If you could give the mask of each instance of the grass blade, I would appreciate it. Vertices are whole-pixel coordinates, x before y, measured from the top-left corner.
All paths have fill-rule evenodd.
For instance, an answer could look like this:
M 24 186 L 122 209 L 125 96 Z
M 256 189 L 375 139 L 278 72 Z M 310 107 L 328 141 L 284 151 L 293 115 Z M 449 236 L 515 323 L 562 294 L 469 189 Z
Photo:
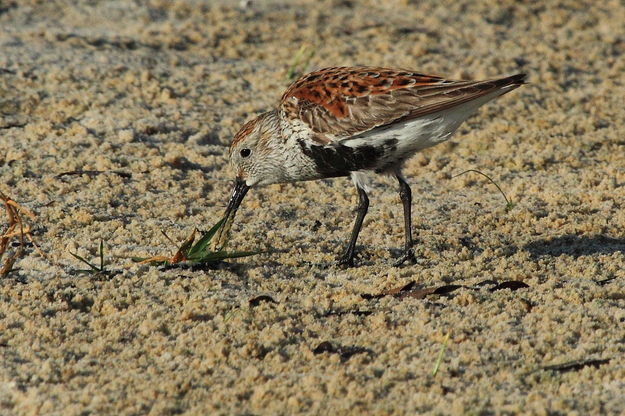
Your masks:
M 462 172 L 456 175 L 452 176 L 452 179 L 458 177 L 467 173 L 470 172 L 478 173 L 486 178 L 494 185 L 495 185 L 505 200 L 506 202 L 506 211 L 508 211 L 514 207 L 514 203 L 508 199 L 506 195 L 501 188 L 491 177 L 484 173 L 478 170 L 474 169 L 469 169 L 467 170 Z
M 71 255 L 78 260 L 89 266 L 90 269 L 94 272 L 100 272 L 101 270 L 96 267 L 96 266 L 92 264 L 84 258 L 75 253 L 69 252 L 70 256 Z
M 314 48 L 309 49 L 308 45 L 304 44 L 300 48 L 295 54 L 293 58 L 292 62 L 288 69 L 286 79 L 287 77 L 287 82 L 291 82 L 295 80 L 300 74 L 301 76 L 301 71 L 305 71 L 310 61 L 314 56 L 316 52 Z
M 99 250 L 100 256 L 100 270 L 98 271 L 104 271 L 104 256 L 103 245 L 103 241 L 101 238 Z
M 450 335 L 450 332 L 448 332 L 443 341 L 443 343 L 439 351 L 437 359 L 434 367 L 432 372 L 432 376 L 435 377 L 440 367 L 444 353 L 446 349 L 448 340 Z
M 175 265 L 180 263 L 197 264 L 204 264 L 217 263 L 225 259 L 251 256 L 260 253 L 260 251 L 239 251 L 229 252 L 221 249 L 212 252 L 209 245 L 213 238 L 225 223 L 225 218 L 222 218 L 207 231 L 203 233 L 200 239 L 194 244 L 196 229 L 191 234 L 181 245 L 173 257 L 159 256 L 144 258 L 133 257 L 133 261 L 143 264 L 162 265 Z
M 261 253 L 258 251 L 242 251 L 234 252 L 218 251 L 216 252 L 208 252 L 196 257 L 189 257 L 187 261 L 194 263 L 208 263 L 215 262 L 230 258 L 240 258 L 255 255 Z
M 174 255 L 171 259 L 172 264 L 181 262 L 187 260 L 189 253 L 192 248 L 195 237 L 196 230 L 193 230 L 192 232 L 182 244 Z
M 207 248 L 211 240 L 223 224 L 225 219 L 223 218 L 219 221 L 205 233 L 201 237 L 189 250 L 187 254 L 187 258 L 196 258 L 207 252 Z

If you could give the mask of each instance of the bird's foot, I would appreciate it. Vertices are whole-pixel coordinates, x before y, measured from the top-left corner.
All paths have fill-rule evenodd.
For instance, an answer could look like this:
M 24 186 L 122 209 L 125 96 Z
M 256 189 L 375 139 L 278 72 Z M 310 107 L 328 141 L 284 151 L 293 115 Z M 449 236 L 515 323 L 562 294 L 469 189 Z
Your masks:
M 394 263 L 394 267 L 399 267 L 406 263 L 407 262 L 410 264 L 416 264 L 417 262 L 416 256 L 415 256 L 413 248 L 409 248 L 405 250 L 403 255 Z
M 354 267 L 354 257 L 353 253 L 345 253 L 338 258 L 336 263 L 339 268 L 344 269 L 350 268 Z

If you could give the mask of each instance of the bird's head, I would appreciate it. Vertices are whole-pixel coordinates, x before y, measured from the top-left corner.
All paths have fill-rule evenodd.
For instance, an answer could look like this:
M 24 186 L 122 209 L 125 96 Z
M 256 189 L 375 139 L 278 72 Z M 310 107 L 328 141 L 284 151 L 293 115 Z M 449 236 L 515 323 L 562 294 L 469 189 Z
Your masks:
M 261 115 L 243 125 L 232 141 L 229 152 L 229 160 L 236 174 L 236 181 L 244 182 L 246 186 L 251 187 L 256 185 L 260 186 L 280 182 L 283 167 L 278 154 L 283 144 L 279 139 L 280 131 L 276 112 L 272 111 Z
M 229 160 L 236 174 L 234 187 L 223 219 L 223 224 L 219 231 L 214 245 L 223 247 L 227 234 L 236 214 L 237 210 L 249 189 L 254 186 L 261 186 L 281 181 L 283 167 L 278 156 L 280 141 L 276 139 L 280 133 L 277 113 L 273 111 L 261 115 L 243 125 L 232 141 L 229 152 Z

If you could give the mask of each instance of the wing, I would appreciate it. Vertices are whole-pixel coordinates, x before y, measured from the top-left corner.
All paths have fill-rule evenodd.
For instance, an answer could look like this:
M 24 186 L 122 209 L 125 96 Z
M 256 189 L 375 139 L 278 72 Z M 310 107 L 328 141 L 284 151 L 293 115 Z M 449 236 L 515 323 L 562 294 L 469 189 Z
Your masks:
M 362 133 L 377 127 L 383 126 L 400 119 L 415 118 L 441 111 L 478 98 L 499 89 L 504 93 L 524 83 L 525 74 L 520 74 L 505 78 L 483 81 L 453 81 L 409 71 L 372 67 L 334 67 L 313 72 L 303 76 L 291 85 L 282 97 L 280 107 L 281 115 L 286 122 L 303 122 L 319 136 L 319 142 L 327 143 Z

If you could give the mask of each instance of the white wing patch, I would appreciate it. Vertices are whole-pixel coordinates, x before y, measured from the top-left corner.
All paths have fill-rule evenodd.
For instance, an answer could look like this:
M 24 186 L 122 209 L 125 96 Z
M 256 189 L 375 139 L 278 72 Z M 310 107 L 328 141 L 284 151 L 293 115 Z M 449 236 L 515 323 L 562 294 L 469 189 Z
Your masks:
M 492 92 L 476 99 L 442 111 L 417 118 L 393 123 L 389 125 L 376 128 L 352 137 L 341 140 L 340 144 L 351 147 L 357 147 L 365 145 L 377 147 L 382 146 L 390 140 L 396 140 L 397 144 L 392 154 L 386 155 L 385 159 L 390 160 L 395 159 L 399 161 L 407 159 L 417 152 L 450 139 L 459 126 L 481 106 L 496 97 L 506 92 L 506 88 Z

